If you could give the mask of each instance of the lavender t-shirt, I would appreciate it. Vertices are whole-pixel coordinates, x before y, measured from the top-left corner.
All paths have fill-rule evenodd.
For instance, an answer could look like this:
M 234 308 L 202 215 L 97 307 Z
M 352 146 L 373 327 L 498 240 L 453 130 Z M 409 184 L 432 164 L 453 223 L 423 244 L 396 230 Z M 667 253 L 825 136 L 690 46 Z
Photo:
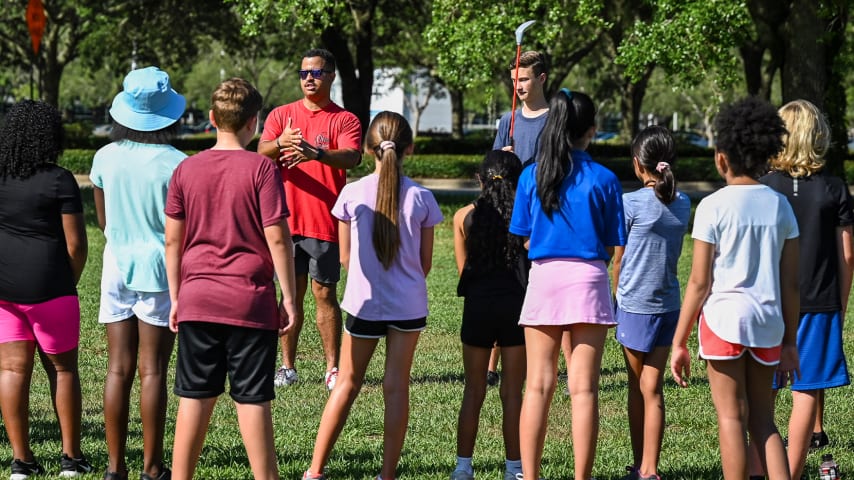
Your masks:
M 386 271 L 377 257 L 372 240 L 376 197 L 379 175 L 373 174 L 345 186 L 332 209 L 333 216 L 344 222 L 350 222 L 350 256 L 346 285 L 341 306 L 344 311 L 363 320 L 385 321 L 419 319 L 428 315 L 426 282 L 420 259 L 422 229 L 432 227 L 441 222 L 443 217 L 433 194 L 407 177 L 401 177 L 400 205 L 399 210 L 400 248 L 390 268 Z

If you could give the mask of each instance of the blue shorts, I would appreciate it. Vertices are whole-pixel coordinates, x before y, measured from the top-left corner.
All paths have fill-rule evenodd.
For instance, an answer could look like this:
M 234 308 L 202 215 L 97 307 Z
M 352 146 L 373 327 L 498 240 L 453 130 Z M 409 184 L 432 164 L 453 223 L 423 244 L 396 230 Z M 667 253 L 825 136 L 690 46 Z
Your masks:
M 793 391 L 806 391 L 836 387 L 848 385 L 850 381 L 842 341 L 842 321 L 840 311 L 834 312 L 808 313 L 801 314 L 799 321 L 797 335 L 797 346 L 800 359 L 800 377 L 793 382 L 791 387 Z
M 670 346 L 672 342 L 678 322 L 680 310 L 676 310 L 659 314 L 641 314 L 626 312 L 617 306 L 616 311 L 617 325 L 615 335 L 618 342 L 627 348 L 648 353 L 657 347 Z

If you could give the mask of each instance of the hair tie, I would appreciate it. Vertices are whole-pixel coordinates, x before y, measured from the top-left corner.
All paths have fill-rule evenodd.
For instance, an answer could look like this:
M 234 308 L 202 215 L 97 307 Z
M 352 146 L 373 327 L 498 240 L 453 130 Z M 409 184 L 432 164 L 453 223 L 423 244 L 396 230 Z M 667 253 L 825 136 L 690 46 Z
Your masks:
M 656 169 L 657 172 L 661 173 L 665 170 L 669 168 L 670 168 L 670 164 L 666 162 L 658 162 Z
M 569 100 L 573 99 L 572 98 L 572 92 L 567 88 L 561 88 L 560 91 L 566 95 Z
M 379 147 L 380 151 L 384 151 L 388 149 L 394 149 L 396 148 L 396 144 L 392 141 L 388 140 L 385 140 L 380 143 Z
M 502 180 L 503 178 L 503 176 L 499 175 L 496 174 L 491 177 L 492 180 Z

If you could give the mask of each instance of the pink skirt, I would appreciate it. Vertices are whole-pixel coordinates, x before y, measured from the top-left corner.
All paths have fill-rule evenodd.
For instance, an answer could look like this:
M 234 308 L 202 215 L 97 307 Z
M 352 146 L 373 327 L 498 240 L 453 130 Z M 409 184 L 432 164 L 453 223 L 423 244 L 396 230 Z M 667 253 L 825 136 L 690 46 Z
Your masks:
M 533 261 L 529 276 L 529 281 L 519 323 L 524 326 L 557 326 L 583 323 L 605 325 L 616 325 L 607 269 L 605 262 L 598 260 L 591 261 L 576 259 L 559 258 Z

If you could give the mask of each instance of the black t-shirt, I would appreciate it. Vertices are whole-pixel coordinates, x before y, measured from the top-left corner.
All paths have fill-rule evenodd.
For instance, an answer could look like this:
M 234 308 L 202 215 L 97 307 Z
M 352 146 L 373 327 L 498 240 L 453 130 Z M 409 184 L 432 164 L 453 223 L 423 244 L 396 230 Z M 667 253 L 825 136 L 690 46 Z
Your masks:
M 83 212 L 79 187 L 72 174 L 59 166 L 53 165 L 25 179 L 0 178 L 0 299 L 11 302 L 29 304 L 39 303 L 63 296 L 76 295 L 62 222 L 62 214 Z
M 799 267 L 801 312 L 808 313 L 840 311 L 837 233 L 837 228 L 854 224 L 854 213 L 852 213 L 852 201 L 846 184 L 840 179 L 820 172 L 807 177 L 795 179 L 785 173 L 774 171 L 760 178 L 761 182 L 786 196 L 792 207 L 798 222 L 800 235 L 799 240 L 800 258 Z

